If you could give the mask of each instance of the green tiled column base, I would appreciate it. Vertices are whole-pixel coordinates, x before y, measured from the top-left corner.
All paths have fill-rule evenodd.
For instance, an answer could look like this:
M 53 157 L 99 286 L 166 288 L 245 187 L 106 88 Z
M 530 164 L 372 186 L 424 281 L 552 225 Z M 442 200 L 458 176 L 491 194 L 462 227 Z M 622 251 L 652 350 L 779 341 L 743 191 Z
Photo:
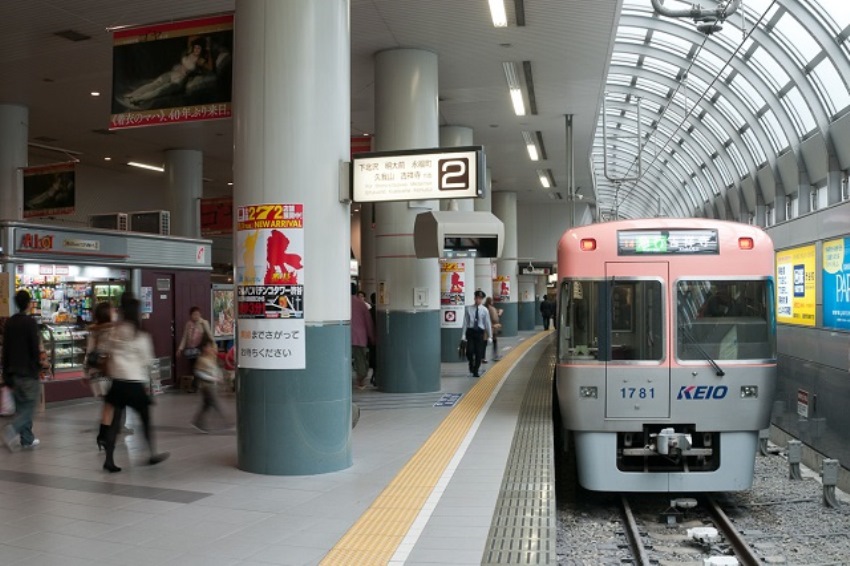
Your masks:
M 277 370 L 239 369 L 237 400 L 238 422 L 238 468 L 248 472 L 272 475 L 313 475 L 341 470 L 351 466 L 351 350 L 350 326 L 345 323 L 331 326 L 307 326 L 305 334 L 306 352 L 306 370 Z
M 501 302 L 495 305 L 498 308 L 503 310 L 500 319 L 502 326 L 502 335 L 506 337 L 518 336 L 518 303 L 514 302 Z
M 440 310 L 418 312 L 382 311 L 377 312 L 377 343 L 378 385 L 381 391 L 393 393 L 419 393 L 440 391 Z
M 534 316 L 535 308 L 535 303 L 531 302 L 518 302 L 518 330 L 523 331 L 534 330 L 535 321 Z
M 462 328 L 440 328 L 441 338 L 441 363 L 462 361 L 458 356 L 458 347 L 462 337 Z

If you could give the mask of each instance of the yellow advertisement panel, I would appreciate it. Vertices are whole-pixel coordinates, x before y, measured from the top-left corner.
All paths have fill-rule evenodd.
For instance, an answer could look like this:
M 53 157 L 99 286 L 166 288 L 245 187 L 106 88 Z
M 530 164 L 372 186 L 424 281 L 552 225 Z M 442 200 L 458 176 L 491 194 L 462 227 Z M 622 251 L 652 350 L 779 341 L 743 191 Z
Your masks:
M 816 264 L 816 245 L 809 245 L 776 252 L 777 322 L 808 326 L 815 326 L 816 300 L 815 284 L 816 280 L 815 268 Z

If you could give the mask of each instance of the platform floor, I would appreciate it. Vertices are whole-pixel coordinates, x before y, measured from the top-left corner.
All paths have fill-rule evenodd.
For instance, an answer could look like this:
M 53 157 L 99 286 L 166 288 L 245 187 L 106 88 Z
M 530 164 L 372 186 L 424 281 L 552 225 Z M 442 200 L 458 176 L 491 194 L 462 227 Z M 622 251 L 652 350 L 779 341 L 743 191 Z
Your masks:
M 442 364 L 441 393 L 393 395 L 373 390 L 354 390 L 353 397 L 363 411 L 352 438 L 353 466 L 343 471 L 313 476 L 279 477 L 247 473 L 237 469 L 235 432 L 202 435 L 188 424 L 201 399 L 196 395 L 168 393 L 158 397 L 154 418 L 159 449 L 172 452 L 169 461 L 154 467 L 143 465 L 147 455 L 141 435 L 126 436 L 116 453 L 116 463 L 125 470 L 112 476 L 101 470 L 103 460 L 94 443 L 99 404 L 92 401 L 49 407 L 37 417 L 34 429 L 43 444 L 35 450 L 15 453 L 0 452 L 0 565 L 191 565 L 434 564 L 468 565 L 490 563 L 484 557 L 511 450 L 530 367 L 541 354 L 549 333 L 523 332 L 516 338 L 501 338 L 504 359 L 498 364 L 491 361 L 480 379 L 470 378 L 464 362 Z M 424 480 L 416 488 L 404 483 L 406 475 L 436 474 L 436 488 Z M 454 406 L 433 406 L 446 394 L 462 394 Z M 418 514 L 402 509 L 411 501 L 422 501 Z M 224 397 L 225 407 L 233 414 L 234 397 Z M 405 504 L 380 505 L 393 497 Z

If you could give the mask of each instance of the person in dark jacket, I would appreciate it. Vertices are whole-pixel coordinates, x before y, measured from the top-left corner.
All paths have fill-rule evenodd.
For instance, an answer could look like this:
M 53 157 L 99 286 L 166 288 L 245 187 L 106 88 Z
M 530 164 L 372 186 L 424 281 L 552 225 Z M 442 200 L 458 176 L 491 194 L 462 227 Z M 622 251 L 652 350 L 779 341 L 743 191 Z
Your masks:
M 540 309 L 541 315 L 543 319 L 543 324 L 544 330 L 549 330 L 550 322 L 553 318 L 555 314 L 555 310 L 556 306 L 554 302 L 550 300 L 548 296 L 544 295 L 540 305 Z
M 38 324 L 29 314 L 32 296 L 25 290 L 19 290 L 15 296 L 15 303 L 19 312 L 8 319 L 5 326 L 2 356 L 3 377 L 5 385 L 13 389 L 17 415 L 13 422 L 4 427 L 2 438 L 5 445 L 11 452 L 20 447 L 25 449 L 37 447 L 40 442 L 34 435 L 32 429 L 34 411 L 40 395 L 39 373 L 41 368 Z

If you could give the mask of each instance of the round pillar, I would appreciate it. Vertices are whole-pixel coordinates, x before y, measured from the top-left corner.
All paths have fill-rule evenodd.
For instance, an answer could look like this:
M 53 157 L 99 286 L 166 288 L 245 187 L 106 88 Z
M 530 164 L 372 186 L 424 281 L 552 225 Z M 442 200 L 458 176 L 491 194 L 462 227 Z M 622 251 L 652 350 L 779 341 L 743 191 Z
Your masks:
M 413 230 L 416 214 L 439 207 L 437 201 L 412 201 L 376 204 L 376 222 L 377 340 L 378 383 L 382 391 L 398 393 L 412 393 L 436 391 L 440 390 L 440 285 L 438 259 L 416 259 L 413 241 Z M 432 52 L 414 49 L 394 49 L 380 52 L 376 55 L 375 84 L 375 151 L 384 151 L 438 147 L 438 88 L 437 55 Z
M 170 212 L 171 224 L 171 235 L 193 238 L 200 238 L 200 202 L 203 192 L 203 153 L 198 150 L 174 149 L 165 151 L 165 167 L 167 187 L 166 195 L 167 207 Z
M 349 272 L 350 250 L 350 207 L 339 202 L 339 163 L 350 158 L 350 37 L 348 3 L 335 0 L 240 0 L 236 6 L 233 122 L 234 126 L 234 204 L 237 214 L 234 257 L 238 301 L 244 293 L 268 292 L 261 304 L 265 313 L 279 305 L 290 316 L 278 318 L 260 315 L 251 307 L 238 320 L 237 342 L 239 385 L 237 396 L 238 420 L 238 466 L 249 472 L 278 475 L 308 475 L 340 470 L 351 466 L 351 346 Z M 288 298 L 268 301 L 268 296 Z
M 21 220 L 23 216 L 23 174 L 22 169 L 28 165 L 28 149 L 27 144 L 29 116 L 28 108 L 24 106 L 11 104 L 0 104 L 0 154 L 0 218 L 11 220 Z
M 501 256 L 497 262 L 496 279 L 493 283 L 493 292 L 494 300 L 498 297 L 498 308 L 504 310 L 501 319 L 503 336 L 516 336 L 518 332 L 518 304 L 517 233 L 516 193 L 510 192 L 500 192 L 494 194 L 492 204 L 493 214 L 503 222 L 504 228 L 505 240 Z
M 523 331 L 534 330 L 535 322 L 535 282 L 536 276 L 528 275 L 518 275 L 519 290 L 518 297 L 518 330 Z
M 457 348 L 462 338 L 463 307 L 474 303 L 475 262 L 473 258 L 457 258 L 440 262 L 441 276 L 441 362 L 458 362 Z M 439 128 L 440 147 L 461 147 L 473 145 L 473 129 L 465 126 L 443 126 Z M 441 209 L 458 212 L 474 212 L 474 199 L 446 199 Z M 454 313 L 454 318 L 450 317 L 448 313 Z M 459 287 L 454 281 L 462 283 Z
M 494 275 L 493 270 L 493 260 L 490 258 L 477 258 L 474 260 L 475 270 L 475 283 L 474 290 L 483 290 L 488 296 L 492 296 Z M 491 212 L 492 208 L 491 177 L 491 171 L 488 167 L 485 172 L 485 185 L 484 196 L 473 201 L 474 210 L 478 212 Z

